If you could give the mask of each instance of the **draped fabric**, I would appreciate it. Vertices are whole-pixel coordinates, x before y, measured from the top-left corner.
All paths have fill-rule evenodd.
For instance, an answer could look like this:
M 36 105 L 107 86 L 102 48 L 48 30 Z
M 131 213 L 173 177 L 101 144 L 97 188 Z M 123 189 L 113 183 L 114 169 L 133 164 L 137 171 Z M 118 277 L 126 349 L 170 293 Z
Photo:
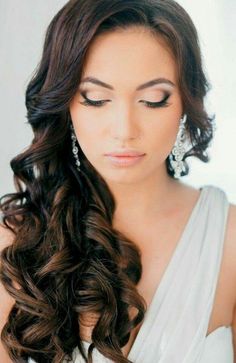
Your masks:
M 232 327 L 222 326 L 206 336 L 213 304 L 222 258 L 229 203 L 225 192 L 218 187 L 211 185 L 206 185 L 200 188 L 201 192 L 191 213 L 180 238 L 156 290 L 141 327 L 129 353 L 128 358 L 135 363 L 233 363 L 233 350 Z M 93 354 L 94 363 L 113 363 L 100 354 L 98 350 L 94 349 Z M 78 348 L 75 348 L 74 353 L 75 363 L 84 363 L 83 359 L 79 354 Z M 82 341 L 86 350 L 90 347 L 88 342 Z

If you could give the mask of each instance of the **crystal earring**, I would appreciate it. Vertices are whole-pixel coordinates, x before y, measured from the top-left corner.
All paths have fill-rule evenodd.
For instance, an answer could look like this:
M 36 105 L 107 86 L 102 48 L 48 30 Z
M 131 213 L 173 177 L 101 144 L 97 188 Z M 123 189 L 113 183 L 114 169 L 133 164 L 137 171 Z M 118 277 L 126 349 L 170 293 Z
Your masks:
M 187 117 L 186 113 L 184 115 L 181 119 L 181 120 L 177 136 L 176 141 L 172 150 L 169 156 L 170 162 L 171 165 L 174 171 L 174 178 L 179 178 L 181 177 L 181 173 L 184 169 L 184 164 L 182 160 L 184 155 L 186 151 L 184 146 L 185 136 L 186 136 L 185 129 L 185 125 Z
M 76 140 L 77 140 L 76 136 L 74 132 L 74 129 L 71 123 L 70 125 L 71 131 L 72 147 L 72 151 L 75 159 L 75 163 L 78 171 L 80 171 L 80 163 L 78 155 L 78 147 L 76 145 Z

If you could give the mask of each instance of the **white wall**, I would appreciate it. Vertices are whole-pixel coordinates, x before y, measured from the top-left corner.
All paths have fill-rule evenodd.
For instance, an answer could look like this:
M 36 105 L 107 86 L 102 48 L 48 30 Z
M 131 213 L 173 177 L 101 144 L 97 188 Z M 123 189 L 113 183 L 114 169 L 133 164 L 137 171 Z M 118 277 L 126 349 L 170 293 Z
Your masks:
M 67 2 L 64 0 L 37 1 L 27 0 L 0 0 L 0 107 L 1 111 L 0 132 L 0 196 L 6 193 L 15 191 L 13 184 L 13 174 L 10 168 L 9 162 L 12 158 L 25 149 L 30 144 L 33 134 L 29 125 L 27 125 L 25 102 L 25 89 L 38 62 L 42 51 L 44 37 L 46 28 L 54 14 Z
M 177 0 L 188 12 L 197 28 L 199 35 L 205 69 L 212 86 L 206 101 L 208 109 L 216 114 L 215 122 L 217 127 L 210 151 L 211 161 L 205 164 L 200 161 L 193 159 L 191 163 L 191 171 L 189 176 L 185 177 L 185 181 L 198 185 L 209 182 L 219 186 L 226 190 L 231 200 L 236 201 L 236 122 L 235 112 L 236 76 L 235 66 L 236 62 L 236 30 L 235 26 L 236 6 L 236 0 L 200 0 L 196 1 L 182 0 Z
M 234 157 L 236 153 L 236 120 L 234 114 L 236 75 L 234 66 L 236 59 L 236 32 L 234 24 L 234 20 L 236 13 L 236 0 L 200 0 L 196 1 L 180 0 L 178 2 L 186 9 L 192 18 L 198 30 L 202 49 L 205 70 L 212 85 L 212 89 L 206 101 L 207 106 L 211 112 L 216 113 L 216 122 L 217 128 L 214 140 L 210 149 L 211 161 L 206 164 L 196 159 L 192 159 L 190 163 L 190 175 L 183 178 L 184 181 L 196 186 L 207 184 L 214 184 L 224 188 L 232 202 L 236 202 L 236 169 Z M 54 14 L 65 4 L 65 0 L 36 1 L 28 0 L 0 0 L 0 99 L 1 111 L 0 134 L 0 195 L 14 191 L 11 170 L 9 164 L 10 159 L 28 146 L 32 137 L 32 131 L 26 123 L 26 109 L 24 105 L 24 95 L 26 86 L 40 58 L 46 28 Z

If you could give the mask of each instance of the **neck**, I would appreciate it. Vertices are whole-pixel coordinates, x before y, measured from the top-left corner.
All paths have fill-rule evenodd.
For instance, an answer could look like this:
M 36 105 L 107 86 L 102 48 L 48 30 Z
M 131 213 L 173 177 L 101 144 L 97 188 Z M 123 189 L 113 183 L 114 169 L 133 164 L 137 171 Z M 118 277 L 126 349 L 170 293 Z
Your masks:
M 151 216 L 155 216 L 160 215 L 169 209 L 172 205 L 176 190 L 180 187 L 181 183 L 177 180 L 174 179 L 167 174 L 166 169 L 163 168 L 162 171 L 158 170 L 153 176 L 153 174 L 138 181 L 136 180 L 132 182 L 108 182 L 109 187 L 115 199 L 116 207 L 113 218 L 113 226 L 115 227 L 120 225 L 134 222 L 134 223 L 151 219 Z

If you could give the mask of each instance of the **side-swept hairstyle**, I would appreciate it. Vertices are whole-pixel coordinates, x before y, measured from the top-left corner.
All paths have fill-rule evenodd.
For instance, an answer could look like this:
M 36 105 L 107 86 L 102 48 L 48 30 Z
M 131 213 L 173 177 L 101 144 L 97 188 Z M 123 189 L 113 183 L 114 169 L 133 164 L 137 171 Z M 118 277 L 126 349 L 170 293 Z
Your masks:
M 114 198 L 105 181 L 89 162 L 78 144 L 81 172 L 77 171 L 71 149 L 69 104 L 76 92 L 79 84 L 85 58 L 91 43 L 97 35 L 119 29 L 127 29 L 131 26 L 143 26 L 164 39 L 176 60 L 179 84 L 184 111 L 187 115 L 187 131 L 192 144 L 183 158 L 195 156 L 205 162 L 209 160 L 206 150 L 213 136 L 213 117 L 209 117 L 204 107 L 204 98 L 209 88 L 203 69 L 197 32 L 190 17 L 179 4 L 171 0 L 71 0 L 54 16 L 47 29 L 41 60 L 26 90 L 27 119 L 35 135 L 30 146 L 11 160 L 10 165 L 14 173 L 15 193 L 8 193 L 1 197 L 0 204 L 4 225 L 14 233 L 14 242 L 2 250 L 0 277 L 5 288 L 15 301 L 1 334 L 1 339 L 11 359 L 16 362 L 26 362 L 29 356 L 39 363 L 61 363 L 72 359 L 72 353 L 76 347 L 86 360 L 80 336 L 80 318 L 89 313 L 95 314 L 98 318 L 93 330 L 87 362 L 92 363 L 92 351 L 95 346 L 104 356 L 115 362 L 124 363 L 132 362 L 123 356 L 121 349 L 128 341 L 131 330 L 143 321 L 147 305 L 135 288 L 142 275 L 141 254 L 136 244 L 111 226 L 115 205 Z M 131 308 L 137 308 L 137 314 L 132 320 L 128 313 Z M 173 171 L 168 159 L 166 159 L 167 172 L 173 177 Z

